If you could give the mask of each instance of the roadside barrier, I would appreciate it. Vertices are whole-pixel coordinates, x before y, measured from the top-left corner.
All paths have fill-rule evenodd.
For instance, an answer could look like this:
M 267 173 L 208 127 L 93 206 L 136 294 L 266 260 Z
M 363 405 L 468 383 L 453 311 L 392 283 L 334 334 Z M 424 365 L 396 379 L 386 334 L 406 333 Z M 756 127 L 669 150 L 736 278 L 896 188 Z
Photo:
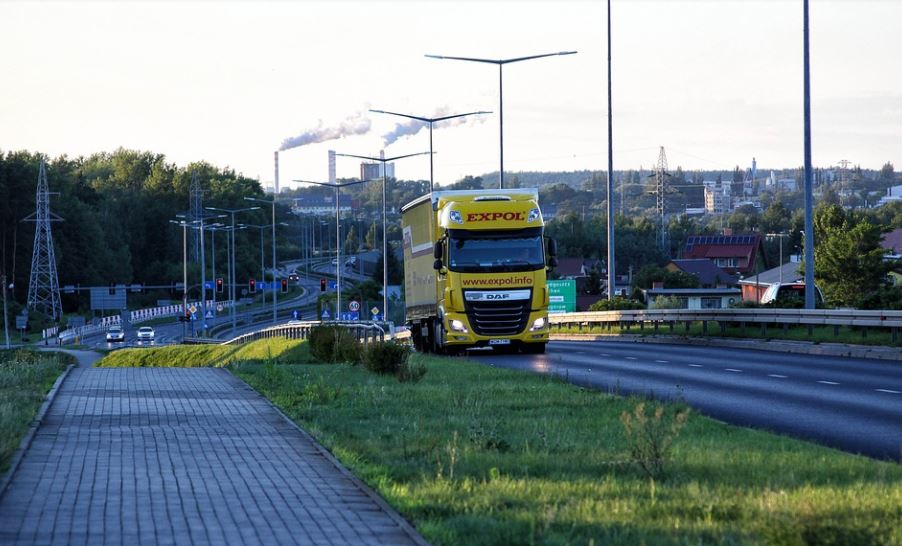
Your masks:
M 225 342 L 222 344 L 241 344 L 262 339 L 277 337 L 284 337 L 290 339 L 308 339 L 312 328 L 319 326 L 343 326 L 353 333 L 358 341 L 366 345 L 376 341 L 385 341 L 386 337 L 392 338 L 393 323 L 380 323 L 372 321 L 292 321 L 287 323 L 243 334 L 231 340 Z M 388 327 L 389 333 L 387 334 L 384 325 Z
M 638 327 L 641 333 L 649 326 L 655 333 L 664 326 L 672 333 L 678 324 L 684 325 L 684 331 L 688 332 L 692 323 L 702 323 L 703 334 L 708 332 L 709 323 L 713 323 L 723 333 L 729 325 L 737 325 L 744 330 L 749 325 L 759 328 L 762 335 L 766 335 L 768 327 L 781 327 L 785 330 L 792 325 L 806 325 L 810 337 L 813 333 L 814 326 L 832 326 L 834 336 L 838 336 L 840 327 L 858 327 L 863 337 L 867 336 L 868 329 L 878 328 L 890 331 L 894 344 L 898 339 L 899 330 L 902 326 L 902 311 L 837 309 L 833 310 L 739 308 L 735 309 L 653 309 L 549 314 L 550 327 L 560 330 L 566 327 L 579 329 L 604 328 L 611 331 L 615 326 L 628 331 L 633 327 Z

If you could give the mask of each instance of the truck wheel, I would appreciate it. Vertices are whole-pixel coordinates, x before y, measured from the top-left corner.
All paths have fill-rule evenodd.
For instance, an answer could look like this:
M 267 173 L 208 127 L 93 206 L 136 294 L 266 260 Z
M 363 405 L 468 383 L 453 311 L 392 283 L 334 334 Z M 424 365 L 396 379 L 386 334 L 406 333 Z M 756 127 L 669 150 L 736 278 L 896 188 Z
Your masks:
M 431 341 L 431 350 L 434 354 L 441 355 L 445 353 L 444 346 L 440 343 L 443 335 L 443 329 L 440 321 L 436 319 L 433 323 L 432 331 L 433 335 Z
M 523 344 L 522 349 L 523 353 L 528 354 L 544 354 L 546 351 L 546 343 L 532 343 L 528 344 Z

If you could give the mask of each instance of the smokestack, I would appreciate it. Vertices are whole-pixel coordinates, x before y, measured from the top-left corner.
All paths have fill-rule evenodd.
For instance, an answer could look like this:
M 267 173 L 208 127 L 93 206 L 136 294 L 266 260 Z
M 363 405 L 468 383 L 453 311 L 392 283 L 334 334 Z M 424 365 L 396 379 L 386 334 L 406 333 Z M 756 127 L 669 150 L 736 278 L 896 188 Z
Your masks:
M 337 178 L 336 175 L 336 152 L 333 150 L 328 150 L 328 178 L 329 182 L 333 184 L 336 183 Z
M 277 195 L 279 192 L 279 152 L 275 150 L 274 155 L 274 195 Z
M 386 163 L 384 162 L 380 162 L 380 176 L 385 177 L 386 177 Z M 384 149 L 381 149 L 379 155 L 380 159 L 384 159 L 385 154 L 384 153 Z

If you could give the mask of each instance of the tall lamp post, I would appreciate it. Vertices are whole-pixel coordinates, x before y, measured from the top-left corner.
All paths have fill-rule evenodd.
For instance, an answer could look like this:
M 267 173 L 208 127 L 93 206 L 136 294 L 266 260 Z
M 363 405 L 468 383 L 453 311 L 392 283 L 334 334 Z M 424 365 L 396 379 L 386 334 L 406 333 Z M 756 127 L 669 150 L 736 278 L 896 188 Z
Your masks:
M 611 0 L 607 1 L 607 66 L 608 86 L 607 90 L 608 112 L 608 166 L 607 189 L 607 253 L 608 301 L 613 300 L 616 286 L 615 253 L 615 244 L 613 196 L 613 185 L 612 124 L 612 86 L 611 79 L 612 75 L 611 64 Z
M 491 59 L 434 55 L 428 54 L 424 56 L 430 58 L 466 61 L 498 65 L 499 72 L 499 133 L 500 147 L 499 188 L 503 189 L 504 156 L 503 143 L 503 65 L 529 60 L 553 56 L 559 56 L 576 54 L 578 51 L 561 51 L 563 52 L 549 53 L 516 58 L 500 59 Z
M 236 228 L 235 221 L 235 214 L 242 212 L 261 209 L 260 207 L 255 206 L 246 208 L 230 209 L 212 207 L 204 207 L 208 210 L 223 212 L 229 214 L 231 219 L 230 236 L 231 249 L 230 264 L 230 271 L 231 275 L 230 282 L 230 298 L 231 302 L 230 309 L 230 313 L 232 321 L 232 329 L 233 335 L 236 328 L 236 319 L 235 315 L 236 299 L 236 291 L 235 283 L 236 279 L 235 240 L 235 232 Z
M 276 283 L 277 270 L 276 255 L 276 231 L 275 212 L 276 200 L 274 195 L 272 201 L 250 197 L 244 197 L 244 200 L 248 201 L 271 204 L 272 208 L 272 216 L 271 220 L 272 234 L 272 268 L 273 284 Z M 273 323 L 277 323 L 277 308 L 278 292 L 277 290 L 273 290 Z
M 370 112 L 393 115 L 428 123 L 429 131 L 430 174 L 430 193 L 434 188 L 433 153 L 433 129 L 434 123 L 451 119 L 460 118 L 472 115 L 490 114 L 490 111 L 479 111 L 436 117 L 423 117 L 400 113 L 374 109 L 370 109 Z
M 183 219 L 178 220 L 169 220 L 170 223 L 182 227 L 183 233 L 183 295 L 182 299 L 183 307 L 182 315 L 183 317 L 187 316 L 187 292 L 188 288 L 187 279 L 187 226 L 194 222 L 188 222 Z M 187 333 L 186 331 L 187 325 L 183 323 L 183 339 Z
M 260 257 L 261 277 L 261 281 L 265 283 L 264 249 L 264 230 L 270 228 L 270 224 L 257 225 L 255 224 L 239 224 L 239 227 L 260 229 Z M 263 302 L 265 305 L 265 289 L 263 289 Z M 273 283 L 275 285 L 275 278 Z
M 814 251 L 813 203 L 812 188 L 811 133 L 810 94 L 809 38 L 809 0 L 803 0 L 803 76 L 804 156 L 804 210 L 805 214 L 804 223 L 806 236 L 805 241 L 805 309 L 815 309 Z
M 215 237 L 215 231 L 224 231 L 224 225 L 218 222 L 216 223 L 207 225 L 205 229 L 211 232 L 211 240 L 212 246 L 211 250 L 212 266 L 212 277 L 214 281 L 214 288 L 212 294 L 212 301 L 215 308 L 216 302 L 216 287 L 215 283 L 217 278 L 216 275 L 216 260 Z
M 292 180 L 295 182 L 306 183 L 323 186 L 333 187 L 335 191 L 335 202 L 336 244 L 336 320 L 338 320 L 341 308 L 341 275 L 340 234 L 340 188 L 342 187 L 365 183 L 372 180 L 364 180 L 342 183 L 321 182 L 302 180 Z
M 387 303 L 387 241 L 386 218 L 386 189 L 387 171 L 386 167 L 388 162 L 421 155 L 430 154 L 433 152 L 418 152 L 420 153 L 409 154 L 387 158 L 381 158 L 349 154 L 334 154 L 337 156 L 350 157 L 373 161 L 378 161 L 382 163 L 382 207 L 383 241 L 383 316 L 387 319 L 388 314 Z

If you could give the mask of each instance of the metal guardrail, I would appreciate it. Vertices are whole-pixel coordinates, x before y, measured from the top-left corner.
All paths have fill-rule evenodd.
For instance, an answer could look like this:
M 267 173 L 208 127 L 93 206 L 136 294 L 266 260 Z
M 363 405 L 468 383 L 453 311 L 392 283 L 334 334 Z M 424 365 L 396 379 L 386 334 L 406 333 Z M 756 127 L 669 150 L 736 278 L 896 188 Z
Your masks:
M 898 331 L 902 326 L 902 311 L 837 309 L 832 310 L 820 309 L 786 309 L 738 308 L 734 309 L 703 309 L 697 310 L 673 309 L 628 310 L 554 314 L 548 315 L 551 328 L 575 327 L 579 329 L 597 327 L 612 329 L 615 325 L 627 330 L 637 325 L 641 330 L 650 325 L 656 332 L 662 325 L 673 331 L 676 325 L 682 323 L 687 331 L 692 323 L 701 322 L 706 333 L 709 322 L 717 323 L 723 333 L 728 324 L 737 324 L 743 328 L 748 324 L 757 325 L 765 334 L 769 324 L 786 328 L 792 325 L 806 325 L 810 335 L 814 326 L 834 326 L 834 335 L 838 335 L 839 327 L 860 327 L 864 336 L 869 328 L 887 329 L 892 333 L 893 343 L 897 341 Z
M 262 339 L 278 337 L 284 337 L 290 339 L 308 339 L 312 328 L 319 326 L 343 326 L 353 333 L 358 341 L 366 345 L 377 341 L 384 342 L 387 336 L 391 339 L 393 328 L 392 323 L 379 323 L 371 321 L 292 321 L 284 324 L 272 326 L 244 334 L 221 344 L 241 344 Z M 381 324 L 388 325 L 389 332 L 384 328 Z

